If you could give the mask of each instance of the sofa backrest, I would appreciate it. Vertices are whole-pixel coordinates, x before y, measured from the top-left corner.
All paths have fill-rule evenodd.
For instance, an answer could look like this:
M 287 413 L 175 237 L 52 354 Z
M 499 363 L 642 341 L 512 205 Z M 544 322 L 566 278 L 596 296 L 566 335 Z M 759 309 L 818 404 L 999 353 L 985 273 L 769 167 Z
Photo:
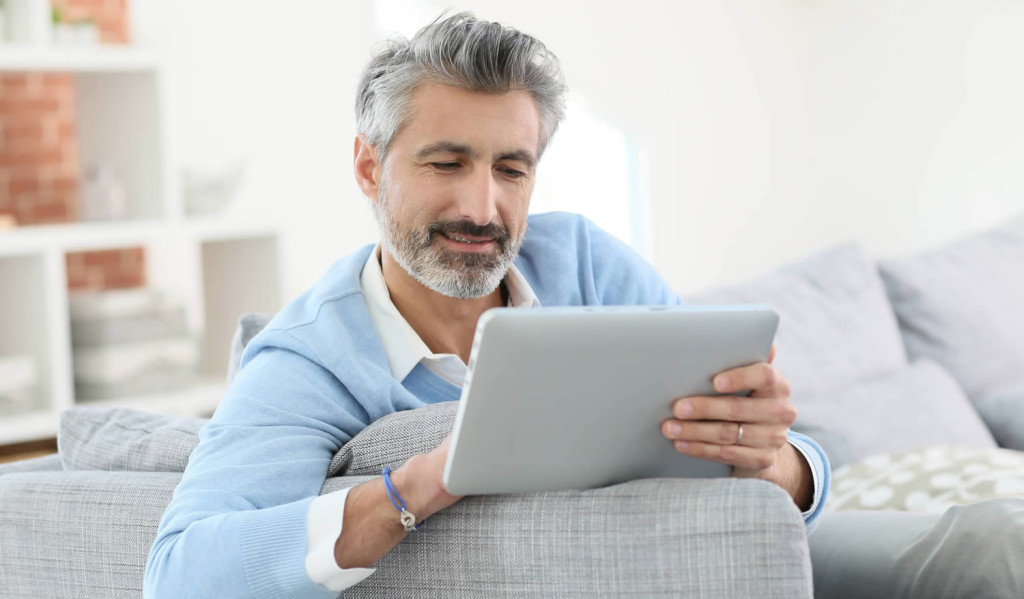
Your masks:
M 858 246 L 850 244 L 833 248 L 744 283 L 708 291 L 686 298 L 688 304 L 737 303 L 762 303 L 770 305 L 781 317 L 776 340 L 776 365 L 792 384 L 794 398 L 812 397 L 861 381 L 883 376 L 903 369 L 907 363 L 897 323 L 875 266 Z

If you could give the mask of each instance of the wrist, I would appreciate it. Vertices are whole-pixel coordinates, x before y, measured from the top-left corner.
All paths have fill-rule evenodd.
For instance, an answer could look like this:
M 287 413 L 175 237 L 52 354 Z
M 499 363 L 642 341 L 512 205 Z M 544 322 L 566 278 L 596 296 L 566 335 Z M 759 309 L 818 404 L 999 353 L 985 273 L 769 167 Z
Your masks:
M 776 463 L 780 470 L 774 473 L 773 481 L 790 494 L 798 508 L 802 511 L 809 509 L 813 499 L 813 476 L 807 463 L 803 456 L 792 444 L 787 442 L 780 452 L 780 458 Z
M 415 455 L 397 469 L 391 472 L 391 479 L 396 489 L 406 503 L 408 511 L 412 512 L 420 522 L 429 517 L 444 507 L 442 498 L 438 490 L 441 486 L 438 481 L 431 480 L 436 477 L 427 463 L 424 455 Z

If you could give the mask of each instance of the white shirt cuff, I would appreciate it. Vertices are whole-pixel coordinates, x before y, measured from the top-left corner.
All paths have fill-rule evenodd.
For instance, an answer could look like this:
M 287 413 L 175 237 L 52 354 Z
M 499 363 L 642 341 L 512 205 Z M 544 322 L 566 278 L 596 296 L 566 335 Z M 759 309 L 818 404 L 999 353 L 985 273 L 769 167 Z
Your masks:
M 359 583 L 375 572 L 375 568 L 340 568 L 335 558 L 335 545 L 342 532 L 345 506 L 349 489 L 342 490 L 317 497 L 311 502 L 307 518 L 307 535 L 305 569 L 307 574 L 312 581 L 332 591 L 342 591 Z

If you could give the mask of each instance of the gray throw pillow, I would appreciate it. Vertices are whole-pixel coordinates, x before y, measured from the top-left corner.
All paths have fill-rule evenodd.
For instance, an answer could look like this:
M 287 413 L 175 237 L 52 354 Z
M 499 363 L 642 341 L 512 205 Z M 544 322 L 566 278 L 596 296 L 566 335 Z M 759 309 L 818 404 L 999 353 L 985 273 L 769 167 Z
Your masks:
M 198 443 L 198 431 L 207 423 L 206 419 L 175 416 L 121 408 L 77 407 L 61 413 L 58 435 L 58 447 L 65 470 L 90 470 L 168 472 L 184 472 L 189 456 Z
M 79 407 L 62 412 L 58 438 L 61 459 L 66 470 L 104 470 L 162 472 L 184 472 L 191 453 L 198 444 L 198 432 L 209 420 L 117 408 Z M 331 463 L 328 476 L 378 475 L 384 466 L 397 467 L 413 455 L 427 452 L 437 447 L 452 430 L 458 402 L 445 402 L 421 408 L 390 414 L 373 423 L 354 437 L 338 451 Z
M 981 398 L 974 404 L 977 410 L 991 431 L 993 436 L 1001 447 L 1019 450 L 1024 450 L 1024 383 L 993 392 Z
M 942 444 L 979 448 L 994 448 L 997 444 L 971 403 L 950 374 L 934 362 L 920 361 L 900 371 L 872 380 L 834 389 L 822 395 L 793 400 L 800 414 L 793 430 L 807 433 L 820 443 L 836 468 L 878 453 L 907 450 Z
M 948 245 L 939 249 L 905 258 L 880 262 L 879 267 L 900 324 L 910 359 L 930 358 L 946 367 L 958 381 L 972 400 L 977 401 L 996 390 L 1024 383 L 1024 233 L 1024 217 L 989 231 Z
M 792 385 L 794 398 L 820 396 L 853 383 L 879 377 L 903 369 L 907 362 L 896 322 L 875 266 L 856 245 L 849 244 L 833 248 L 743 284 L 701 293 L 687 298 L 687 304 L 730 303 L 766 303 L 781 316 L 776 340 L 777 352 L 775 364 Z
M 428 452 L 437 447 L 452 430 L 459 405 L 458 401 L 447 401 L 412 410 L 392 413 L 372 423 L 341 448 L 332 461 L 328 469 L 328 477 L 341 476 L 363 476 L 380 474 L 384 465 L 395 469 L 414 455 Z
M 249 313 L 240 317 L 231 344 L 228 363 L 227 378 L 228 385 L 232 382 L 238 372 L 242 354 L 245 348 L 254 337 L 267 326 L 272 319 L 274 315 L 255 313 Z

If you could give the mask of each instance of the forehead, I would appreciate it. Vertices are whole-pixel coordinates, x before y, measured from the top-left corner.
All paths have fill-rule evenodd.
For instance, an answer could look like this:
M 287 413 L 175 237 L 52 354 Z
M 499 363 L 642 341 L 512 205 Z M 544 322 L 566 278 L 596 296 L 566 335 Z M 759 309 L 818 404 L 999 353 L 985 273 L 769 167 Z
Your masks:
M 394 139 L 394 145 L 413 151 L 420 147 L 442 141 L 456 142 L 484 153 L 524 150 L 535 154 L 539 146 L 540 118 L 536 104 L 529 92 L 518 90 L 497 94 L 474 92 L 450 86 L 430 83 L 421 85 L 413 92 L 411 111 L 405 123 Z

